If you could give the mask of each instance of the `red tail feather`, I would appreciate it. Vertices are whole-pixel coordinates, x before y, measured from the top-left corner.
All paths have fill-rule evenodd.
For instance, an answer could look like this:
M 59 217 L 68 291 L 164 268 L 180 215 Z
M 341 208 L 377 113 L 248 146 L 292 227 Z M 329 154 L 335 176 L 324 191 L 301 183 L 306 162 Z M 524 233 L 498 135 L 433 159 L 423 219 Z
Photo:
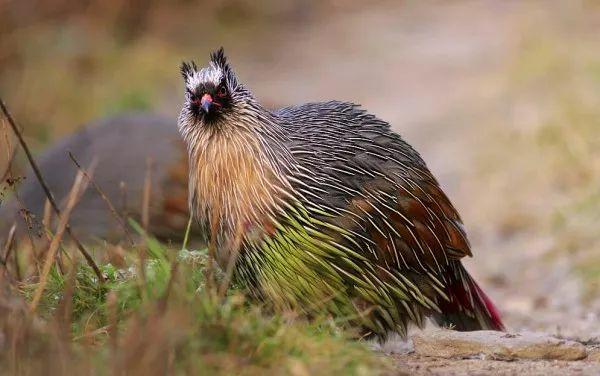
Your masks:
M 442 313 L 437 320 L 442 325 L 451 325 L 458 330 L 463 331 L 481 330 L 486 329 L 504 331 L 505 329 L 497 309 L 489 297 L 483 291 L 468 273 L 461 264 L 457 263 L 456 276 L 456 280 L 448 287 L 447 292 L 451 301 L 441 302 L 440 306 Z
M 489 318 L 489 323 L 493 326 L 489 329 L 504 331 L 505 329 L 504 325 L 500 317 L 500 315 L 495 305 L 474 280 L 473 278 L 469 278 L 472 289 L 476 296 L 480 298 L 480 302 L 475 302 L 475 305 L 479 304 L 483 304 L 488 314 Z M 474 308 L 477 309 L 477 307 Z

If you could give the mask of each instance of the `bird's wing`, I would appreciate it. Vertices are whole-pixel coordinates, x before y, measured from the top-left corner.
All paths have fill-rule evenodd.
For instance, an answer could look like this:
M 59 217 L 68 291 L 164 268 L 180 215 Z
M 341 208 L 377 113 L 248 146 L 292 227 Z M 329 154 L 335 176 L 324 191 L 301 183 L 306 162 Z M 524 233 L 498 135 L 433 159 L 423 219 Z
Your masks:
M 329 221 L 353 232 L 353 238 L 363 252 L 387 270 L 400 269 L 441 274 L 451 259 L 459 259 L 472 253 L 459 215 L 416 151 L 389 129 L 388 124 L 350 104 L 334 102 L 319 104 L 310 104 L 305 108 L 288 109 L 295 128 L 290 147 L 300 165 L 298 189 L 306 200 L 318 212 L 328 213 Z

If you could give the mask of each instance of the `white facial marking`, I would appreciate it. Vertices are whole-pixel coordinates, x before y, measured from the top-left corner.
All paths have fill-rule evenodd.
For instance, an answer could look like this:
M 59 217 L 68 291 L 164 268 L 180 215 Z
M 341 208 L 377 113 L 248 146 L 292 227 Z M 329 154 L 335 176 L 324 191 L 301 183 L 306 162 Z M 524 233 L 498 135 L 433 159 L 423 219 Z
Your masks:
M 187 88 L 192 91 L 202 84 L 211 83 L 215 86 L 218 86 L 222 79 L 223 73 L 220 67 L 211 62 L 208 67 L 203 68 L 192 75 L 187 81 Z

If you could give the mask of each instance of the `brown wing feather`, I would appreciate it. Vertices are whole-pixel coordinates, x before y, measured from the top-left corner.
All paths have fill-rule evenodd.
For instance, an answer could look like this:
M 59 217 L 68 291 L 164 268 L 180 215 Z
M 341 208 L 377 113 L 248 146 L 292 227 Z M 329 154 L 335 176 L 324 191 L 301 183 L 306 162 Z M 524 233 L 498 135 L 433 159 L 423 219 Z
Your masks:
M 378 191 L 370 191 L 360 199 L 360 209 L 357 213 L 364 220 L 364 229 L 375 242 L 379 259 L 388 265 L 395 265 L 400 269 L 412 269 L 422 271 L 442 272 L 448 264 L 448 259 L 459 259 L 465 256 L 471 256 L 471 250 L 458 214 L 445 195 L 434 181 L 423 181 L 397 185 L 387 181 L 385 187 L 380 181 L 377 185 Z M 391 252 L 400 254 L 387 255 Z
M 371 291 L 355 290 L 355 278 L 347 280 L 348 290 L 367 304 L 376 306 L 373 315 L 384 326 L 391 326 L 389 316 L 398 315 L 395 328 L 402 332 L 408 322 L 421 323 L 423 316 L 437 312 L 438 322 L 456 325 L 460 328 L 499 327 L 499 321 L 481 294 L 460 263 L 462 257 L 472 255 L 460 217 L 417 152 L 390 129 L 388 124 L 350 104 L 327 102 L 307 105 L 280 110 L 277 114 L 285 122 L 292 136 L 288 146 L 301 167 L 294 185 L 319 220 L 333 224 L 319 229 L 335 242 L 362 254 L 345 271 L 373 286 Z M 390 304 L 388 296 L 393 296 L 393 309 L 382 309 Z M 344 231 L 336 231 L 336 226 Z

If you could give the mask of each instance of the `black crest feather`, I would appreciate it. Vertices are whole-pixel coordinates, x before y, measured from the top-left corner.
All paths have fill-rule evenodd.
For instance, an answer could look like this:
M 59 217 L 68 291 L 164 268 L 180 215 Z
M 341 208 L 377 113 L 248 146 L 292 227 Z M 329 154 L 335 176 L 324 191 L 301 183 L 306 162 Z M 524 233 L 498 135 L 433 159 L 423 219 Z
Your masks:
M 184 79 L 185 81 L 197 71 L 197 65 L 192 61 L 190 62 L 182 62 L 180 69 L 181 74 Z
M 229 67 L 227 61 L 227 59 L 224 52 L 224 48 L 220 47 L 217 51 L 212 52 L 210 56 L 212 62 L 218 66 L 224 69 L 228 69 Z
M 220 47 L 219 49 L 211 53 L 210 58 L 212 63 L 221 68 L 224 73 L 225 73 L 226 79 L 229 84 L 231 88 L 235 88 L 238 86 L 236 77 L 233 71 L 228 62 L 224 52 L 224 48 Z

